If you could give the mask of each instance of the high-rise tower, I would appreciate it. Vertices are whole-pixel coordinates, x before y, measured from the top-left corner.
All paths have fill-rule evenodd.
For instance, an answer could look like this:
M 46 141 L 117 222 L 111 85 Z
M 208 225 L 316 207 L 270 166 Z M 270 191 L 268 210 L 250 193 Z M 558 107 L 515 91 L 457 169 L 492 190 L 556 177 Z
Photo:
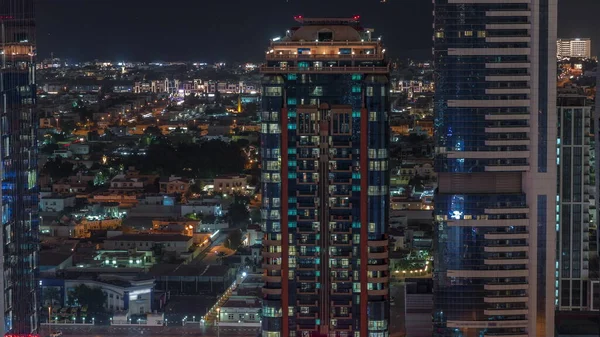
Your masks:
M 435 199 L 434 336 L 473 337 L 491 336 L 534 337 L 553 336 L 556 250 L 556 112 L 556 34 L 557 0 L 434 0 L 434 23 L 436 164 L 439 180 Z
M 558 311 L 588 311 L 590 306 L 590 258 L 596 252 L 591 252 L 590 248 L 595 246 L 595 242 L 590 245 L 591 234 L 590 227 L 595 225 L 595 216 L 590 209 L 590 196 L 594 187 L 591 180 L 591 138 L 591 107 L 582 89 L 574 88 L 559 89 L 558 98 L 558 118 L 557 163 L 558 167 L 557 230 L 558 241 L 557 248 L 557 286 L 556 301 Z
M 2 67 L 0 71 L 0 91 L 2 98 L 0 105 L 0 165 L 2 185 L 1 192 L 2 205 L 0 210 L 2 222 L 0 258 L 2 265 L 2 276 L 0 280 L 0 287 L 3 291 L 3 296 L 0 302 L 0 328 L 3 334 L 26 335 L 37 332 L 38 322 L 37 277 L 38 228 L 39 224 L 38 209 L 36 130 L 37 121 L 34 109 L 36 97 L 35 74 L 35 30 L 33 0 L 1 0 L 0 5 L 0 46 Z
M 284 38 L 274 38 L 266 55 L 266 65 L 262 66 L 263 84 L 261 151 L 262 155 L 263 229 L 265 233 L 263 257 L 264 276 L 263 337 L 337 336 L 342 337 L 386 336 L 389 322 L 389 283 L 387 230 L 388 220 L 389 68 L 381 41 L 371 37 L 373 30 L 362 28 L 357 17 L 346 19 L 314 19 L 295 17 L 301 26 L 290 29 Z

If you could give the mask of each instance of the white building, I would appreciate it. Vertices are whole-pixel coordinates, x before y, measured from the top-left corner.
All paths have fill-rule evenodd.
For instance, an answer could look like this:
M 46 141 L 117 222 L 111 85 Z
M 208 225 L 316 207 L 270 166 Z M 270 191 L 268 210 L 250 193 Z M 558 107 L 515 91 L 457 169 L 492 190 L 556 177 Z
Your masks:
M 260 317 L 259 312 L 262 307 L 262 304 L 259 298 L 255 296 L 232 296 L 220 307 L 219 316 L 219 326 L 245 326 L 260 327 Z
M 104 277 L 98 280 L 85 279 L 69 280 L 65 280 L 65 287 L 66 295 L 76 287 L 83 284 L 91 288 L 100 288 L 106 296 L 105 308 L 109 311 L 113 312 L 118 311 L 124 311 L 130 314 L 143 314 L 151 312 L 152 294 L 154 283 L 154 279 L 136 280 L 130 280 L 115 276 L 113 277 Z
M 75 195 L 64 195 L 50 194 L 52 195 L 42 196 L 40 200 L 40 211 L 45 212 L 59 212 L 63 211 L 66 207 L 74 207 L 76 200 Z
M 570 38 L 568 39 L 557 39 L 557 58 L 574 57 L 591 58 L 591 38 Z
M 126 234 L 108 238 L 104 242 L 104 250 L 112 250 L 135 249 L 143 251 L 151 250 L 156 246 L 162 247 L 163 251 L 169 252 L 173 252 L 178 256 L 181 254 L 189 252 L 193 245 L 193 237 L 179 234 Z

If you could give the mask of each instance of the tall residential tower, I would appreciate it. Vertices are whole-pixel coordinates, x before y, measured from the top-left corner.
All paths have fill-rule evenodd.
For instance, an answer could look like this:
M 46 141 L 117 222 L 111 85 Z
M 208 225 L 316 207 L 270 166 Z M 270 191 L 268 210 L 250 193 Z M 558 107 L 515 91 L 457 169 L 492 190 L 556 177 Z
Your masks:
M 265 233 L 263 257 L 264 276 L 263 337 L 301 337 L 308 336 L 351 337 L 387 337 L 389 318 L 388 216 L 389 70 L 381 40 L 372 37 L 373 30 L 362 28 L 357 17 L 346 19 L 314 19 L 295 17 L 301 26 L 289 29 L 284 37 L 273 39 L 266 55 L 266 64 L 260 69 L 263 75 L 262 126 L 261 144 L 262 156 L 263 229 Z
M 2 273 L 0 284 L 3 294 L 0 304 L 0 330 L 3 336 L 7 334 L 18 336 L 36 333 L 38 325 L 38 306 L 36 282 L 39 220 L 37 211 L 38 207 L 36 132 L 37 119 L 34 110 L 36 89 L 35 82 L 35 27 L 33 6 L 34 0 L 1 0 L 0 5 L 0 54 L 2 65 L 0 72 L 0 91 L 2 98 L 0 105 L 0 169 L 2 185 L 1 192 L 2 205 L 0 210 L 2 222 L 0 258 Z
M 556 298 L 557 310 L 562 311 L 588 311 L 591 303 L 590 258 L 594 256 L 595 242 L 589 242 L 595 231 L 589 227 L 595 226 L 595 208 L 593 193 L 594 186 L 591 178 L 594 171 L 591 167 L 592 161 L 591 135 L 592 107 L 588 102 L 583 90 L 578 88 L 561 88 L 558 93 L 558 118 L 557 163 L 558 167 L 557 230 L 558 239 L 557 246 L 558 261 L 557 266 L 558 280 Z
M 436 164 L 439 180 L 435 199 L 434 336 L 470 337 L 497 336 L 526 337 L 545 337 L 554 335 L 555 266 L 556 260 L 556 122 L 556 38 L 557 0 L 434 0 L 434 24 Z

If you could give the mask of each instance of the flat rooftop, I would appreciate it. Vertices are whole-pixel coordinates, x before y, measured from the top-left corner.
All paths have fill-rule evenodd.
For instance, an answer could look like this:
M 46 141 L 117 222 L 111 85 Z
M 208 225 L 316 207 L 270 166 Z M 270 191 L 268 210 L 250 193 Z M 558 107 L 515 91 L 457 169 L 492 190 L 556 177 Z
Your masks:
M 192 237 L 179 234 L 125 234 L 117 236 L 108 238 L 107 237 L 106 241 L 145 241 L 164 242 L 175 241 L 182 242 L 186 242 L 192 240 Z

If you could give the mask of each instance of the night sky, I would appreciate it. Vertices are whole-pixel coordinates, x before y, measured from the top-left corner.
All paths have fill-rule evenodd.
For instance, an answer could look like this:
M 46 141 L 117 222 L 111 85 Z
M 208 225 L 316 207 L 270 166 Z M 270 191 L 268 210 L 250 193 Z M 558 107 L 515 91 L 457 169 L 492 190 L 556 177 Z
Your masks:
M 432 0 L 387 0 L 386 4 L 377 0 L 256 0 L 252 1 L 232 0 L 37 0 L 37 12 L 38 55 L 42 58 L 49 57 L 51 52 L 57 57 L 79 60 L 91 60 L 95 59 L 149 61 L 159 60 L 172 61 L 186 60 L 207 62 L 260 60 L 268 44 L 268 39 L 281 35 L 287 28 L 296 24 L 292 18 L 295 14 L 307 17 L 323 17 L 360 15 L 363 26 L 375 28 L 375 36 L 382 35 L 389 52 L 396 57 L 428 58 L 431 53 Z M 559 37 L 591 37 L 593 49 L 596 55 L 600 54 L 600 0 L 559 0 Z

